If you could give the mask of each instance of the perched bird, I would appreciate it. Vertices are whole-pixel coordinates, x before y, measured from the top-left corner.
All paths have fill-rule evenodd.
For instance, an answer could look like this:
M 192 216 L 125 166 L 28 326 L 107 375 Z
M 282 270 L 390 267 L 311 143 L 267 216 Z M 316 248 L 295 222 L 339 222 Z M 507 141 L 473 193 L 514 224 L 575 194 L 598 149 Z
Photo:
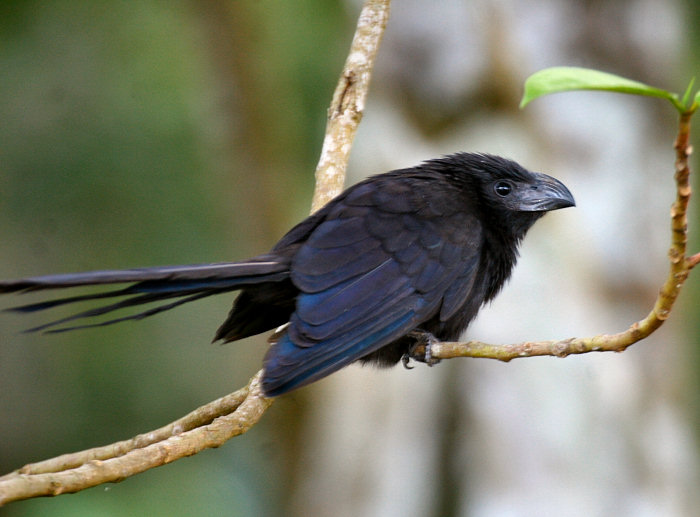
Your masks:
M 482 306 L 496 295 L 510 275 L 518 255 L 517 246 L 527 231 L 545 212 L 575 205 L 573 196 L 561 182 L 544 174 L 530 172 L 511 160 L 485 154 L 457 153 L 412 167 L 370 177 L 344 191 L 323 208 L 295 226 L 267 253 L 242 262 L 61 274 L 0 282 L 0 293 L 107 284 L 132 283 L 126 287 L 97 294 L 79 295 L 17 307 L 13 311 L 34 312 L 76 302 L 118 297 L 123 299 L 36 327 L 33 331 L 57 332 L 146 317 L 210 295 L 241 290 L 227 318 L 215 334 L 215 340 L 232 341 L 280 327 L 264 360 L 263 390 L 267 396 L 276 396 L 320 379 L 357 360 L 384 365 L 397 364 L 419 343 L 458 339 Z M 169 302 L 137 313 L 101 322 L 75 325 L 79 320 L 165 299 Z

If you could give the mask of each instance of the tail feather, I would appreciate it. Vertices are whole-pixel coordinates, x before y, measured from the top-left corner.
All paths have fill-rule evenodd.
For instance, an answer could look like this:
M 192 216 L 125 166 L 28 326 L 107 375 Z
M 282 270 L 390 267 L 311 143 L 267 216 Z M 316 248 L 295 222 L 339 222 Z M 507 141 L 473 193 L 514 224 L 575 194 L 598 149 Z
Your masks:
M 95 271 L 71 274 L 50 275 L 5 281 L 0 281 L 0 293 L 7 293 L 82 286 L 138 282 L 144 285 L 144 289 L 150 285 L 154 287 L 172 285 L 177 281 L 191 282 L 197 280 L 212 280 L 239 277 L 249 277 L 287 271 L 288 265 L 284 261 L 274 260 L 252 260 L 247 262 L 205 264 L 182 266 L 171 266 L 118 270 Z
M 34 303 L 13 307 L 5 310 L 7 311 L 14 312 L 30 313 L 53 308 L 58 306 L 85 301 L 128 295 L 129 293 L 129 288 L 113 291 L 109 291 L 100 293 L 67 297 L 50 300 Z
M 125 321 L 134 320 L 139 320 L 152 315 L 169 310 L 180 305 L 206 297 L 218 293 L 208 292 L 192 295 L 170 303 L 161 305 L 135 314 L 111 319 L 106 321 L 56 328 L 52 328 L 75 320 L 108 313 L 127 306 L 123 304 L 113 304 L 116 306 L 109 306 L 82 312 L 78 314 L 57 320 L 32 328 L 26 330 L 25 332 L 35 332 L 58 333 L 74 330 L 105 326 Z M 140 303 L 147 303 L 142 300 Z
M 89 327 L 103 326 L 123 321 L 141 319 L 202 298 L 265 282 L 276 282 L 289 278 L 289 266 L 282 260 L 254 260 L 248 262 L 208 264 L 185 266 L 176 266 L 123 270 L 112 270 L 70 274 L 52 275 L 0 282 L 0 293 L 24 293 L 42 290 L 135 282 L 127 287 L 103 292 L 65 297 L 28 304 L 7 309 L 14 312 L 31 313 L 80 302 L 121 297 L 126 299 L 87 310 L 31 328 L 27 332 L 43 331 L 52 333 Z M 105 315 L 126 308 L 173 299 L 178 299 L 134 314 L 95 323 L 57 327 L 86 318 Z

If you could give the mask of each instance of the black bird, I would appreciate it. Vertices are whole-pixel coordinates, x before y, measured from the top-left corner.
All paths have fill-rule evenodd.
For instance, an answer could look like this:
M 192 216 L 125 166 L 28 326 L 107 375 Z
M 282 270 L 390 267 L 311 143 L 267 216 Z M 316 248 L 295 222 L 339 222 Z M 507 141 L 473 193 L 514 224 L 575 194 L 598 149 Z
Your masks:
M 384 365 L 396 364 L 420 342 L 458 339 L 482 306 L 496 295 L 510 275 L 518 255 L 517 246 L 529 228 L 547 211 L 575 205 L 573 196 L 562 183 L 547 175 L 530 172 L 511 160 L 485 154 L 457 153 L 412 167 L 373 176 L 347 189 L 323 208 L 291 229 L 270 252 L 242 262 L 61 274 L 0 282 L 0 293 L 105 284 L 133 283 L 127 287 L 102 293 L 69 297 L 17 307 L 14 311 L 33 312 L 75 302 L 115 297 L 126 298 L 30 329 L 51 332 L 103 325 L 131 319 L 140 319 L 210 295 L 241 290 L 230 313 L 216 333 L 215 340 L 232 341 L 280 327 L 264 360 L 263 391 L 272 397 L 311 383 L 357 360 Z M 94 324 L 66 326 L 84 318 L 106 314 L 119 309 L 165 300 L 170 302 L 138 313 Z

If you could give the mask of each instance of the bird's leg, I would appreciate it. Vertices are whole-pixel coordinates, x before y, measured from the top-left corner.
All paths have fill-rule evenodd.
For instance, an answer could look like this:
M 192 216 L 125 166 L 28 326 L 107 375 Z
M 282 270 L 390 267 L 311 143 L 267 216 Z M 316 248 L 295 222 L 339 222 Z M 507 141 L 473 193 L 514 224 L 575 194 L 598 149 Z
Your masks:
M 410 359 L 426 363 L 428 366 L 432 366 L 440 362 L 440 359 L 432 357 L 431 346 L 439 342 L 439 341 L 434 335 L 429 332 L 420 329 L 416 329 L 408 334 L 408 337 L 412 338 L 414 342 L 409 348 L 408 352 L 402 357 L 402 363 L 405 368 L 410 369 L 409 363 Z M 424 347 L 424 351 L 423 354 L 417 353 L 417 351 L 420 347 Z

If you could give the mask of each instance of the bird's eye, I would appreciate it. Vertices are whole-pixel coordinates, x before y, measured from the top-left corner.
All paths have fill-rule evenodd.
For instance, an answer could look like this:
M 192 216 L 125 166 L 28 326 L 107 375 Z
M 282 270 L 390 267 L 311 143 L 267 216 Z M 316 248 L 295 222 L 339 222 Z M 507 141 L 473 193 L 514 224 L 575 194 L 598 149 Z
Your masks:
M 494 185 L 494 190 L 497 195 L 501 197 L 506 197 L 511 193 L 512 189 L 512 185 L 509 183 L 501 181 Z

